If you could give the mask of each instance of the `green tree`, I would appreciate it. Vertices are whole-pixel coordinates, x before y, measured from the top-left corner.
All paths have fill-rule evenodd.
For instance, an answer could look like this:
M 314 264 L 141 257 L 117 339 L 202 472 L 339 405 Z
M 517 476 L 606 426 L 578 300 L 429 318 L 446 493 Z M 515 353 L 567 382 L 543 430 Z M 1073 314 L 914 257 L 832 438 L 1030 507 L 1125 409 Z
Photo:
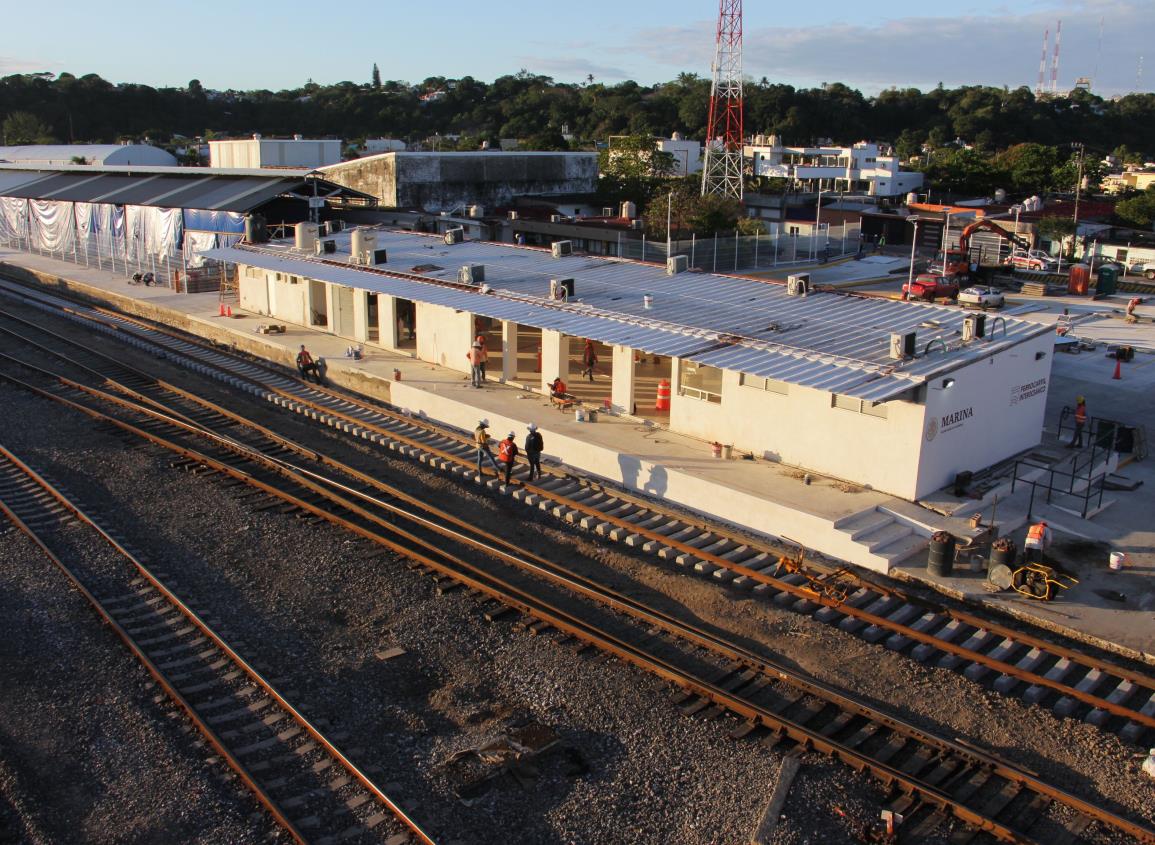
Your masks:
M 1150 229 L 1155 223 L 1155 187 L 1150 187 L 1143 193 L 1122 201 L 1115 206 L 1115 214 L 1122 221 L 1137 228 Z
M 601 177 L 599 183 L 599 195 L 606 201 L 618 202 L 631 199 L 644 209 L 650 198 L 662 188 L 665 179 L 674 171 L 674 156 L 658 150 L 656 138 L 648 135 L 632 135 L 614 139 L 611 146 L 599 152 L 599 166 Z
M 53 139 L 50 127 L 42 120 L 33 113 L 25 111 L 13 111 L 5 119 L 1 127 L 5 145 L 23 145 L 52 143 Z
M 372 67 L 371 80 L 371 85 L 374 90 L 377 91 L 381 89 L 381 75 L 378 66 L 375 62 Z

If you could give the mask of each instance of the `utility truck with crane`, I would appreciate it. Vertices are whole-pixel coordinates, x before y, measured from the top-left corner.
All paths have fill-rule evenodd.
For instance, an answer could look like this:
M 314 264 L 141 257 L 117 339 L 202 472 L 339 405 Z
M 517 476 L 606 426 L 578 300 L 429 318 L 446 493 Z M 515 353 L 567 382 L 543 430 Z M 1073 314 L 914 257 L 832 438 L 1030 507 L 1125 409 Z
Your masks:
M 1032 245 L 1028 240 L 999 226 L 989 218 L 980 218 L 964 227 L 959 236 L 959 244 L 957 248 L 947 248 L 944 256 L 940 253 L 937 259 L 942 276 L 951 277 L 957 283 L 969 280 L 974 268 L 983 263 L 981 254 L 972 262 L 971 235 L 983 229 L 991 231 L 1011 242 L 1015 252 L 1030 253 Z

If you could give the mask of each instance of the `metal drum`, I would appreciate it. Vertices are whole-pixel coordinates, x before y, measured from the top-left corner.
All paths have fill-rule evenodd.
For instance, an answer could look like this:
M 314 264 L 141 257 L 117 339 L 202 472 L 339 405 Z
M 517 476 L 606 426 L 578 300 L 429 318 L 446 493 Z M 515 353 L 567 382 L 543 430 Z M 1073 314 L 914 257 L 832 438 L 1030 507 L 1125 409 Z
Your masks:
M 933 534 L 930 542 L 927 569 L 928 573 L 940 577 L 948 577 L 952 576 L 957 538 L 945 531 L 940 531 Z

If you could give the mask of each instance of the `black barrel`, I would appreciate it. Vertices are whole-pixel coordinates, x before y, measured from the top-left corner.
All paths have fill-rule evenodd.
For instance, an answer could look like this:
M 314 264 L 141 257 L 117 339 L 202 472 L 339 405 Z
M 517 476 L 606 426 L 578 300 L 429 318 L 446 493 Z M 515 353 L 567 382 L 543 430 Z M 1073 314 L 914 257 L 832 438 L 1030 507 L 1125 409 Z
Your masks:
M 927 568 L 929 574 L 941 577 L 948 577 L 952 575 L 957 539 L 948 532 L 940 531 L 932 535 L 929 547 L 929 552 Z
M 1003 537 L 992 543 L 991 552 L 988 563 L 988 572 L 997 565 L 1003 565 L 1013 570 L 1018 551 L 1015 543 L 1010 537 Z

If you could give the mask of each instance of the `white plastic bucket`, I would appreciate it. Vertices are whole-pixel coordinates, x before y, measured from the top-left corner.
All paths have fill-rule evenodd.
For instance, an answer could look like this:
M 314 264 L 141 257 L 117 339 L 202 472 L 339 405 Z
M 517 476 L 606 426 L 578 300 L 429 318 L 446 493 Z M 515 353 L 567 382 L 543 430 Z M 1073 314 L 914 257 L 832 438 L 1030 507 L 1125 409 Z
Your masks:
M 579 408 L 575 410 L 575 418 L 577 422 L 586 422 L 586 412 L 584 408 Z
M 1110 553 L 1109 560 L 1109 569 L 1118 571 L 1122 569 L 1126 566 L 1127 560 L 1127 553 L 1115 551 Z
M 648 294 L 643 296 L 643 305 L 644 309 L 651 309 L 653 304 L 653 296 Z

